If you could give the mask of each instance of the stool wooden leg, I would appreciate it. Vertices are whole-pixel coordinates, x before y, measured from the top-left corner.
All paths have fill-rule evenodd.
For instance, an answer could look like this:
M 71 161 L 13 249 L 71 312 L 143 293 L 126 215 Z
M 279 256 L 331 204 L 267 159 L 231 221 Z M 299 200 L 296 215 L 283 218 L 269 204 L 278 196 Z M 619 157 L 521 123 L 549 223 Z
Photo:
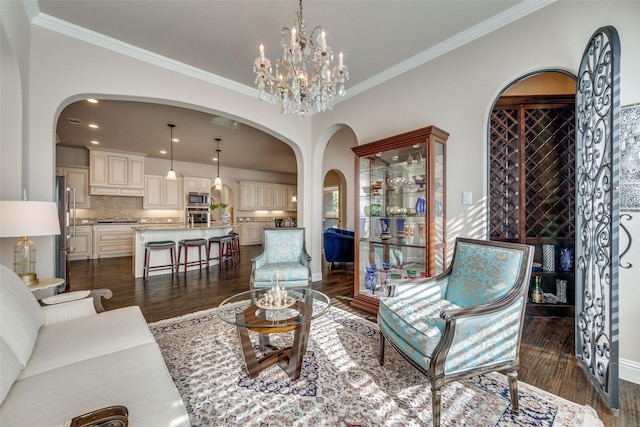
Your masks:
M 143 270 L 143 281 L 146 281 L 148 276 L 148 271 L 150 260 L 150 252 L 148 248 L 145 248 L 145 258 Z

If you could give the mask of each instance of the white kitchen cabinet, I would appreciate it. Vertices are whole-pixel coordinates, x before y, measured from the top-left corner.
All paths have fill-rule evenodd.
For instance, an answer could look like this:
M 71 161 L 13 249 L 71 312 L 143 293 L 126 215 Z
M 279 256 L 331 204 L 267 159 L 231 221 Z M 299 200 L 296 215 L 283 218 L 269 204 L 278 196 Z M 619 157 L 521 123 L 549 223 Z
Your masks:
M 251 182 L 240 182 L 239 186 L 240 190 L 240 203 L 239 210 L 256 210 L 258 207 L 257 197 L 258 195 L 258 184 Z
M 100 258 L 122 256 L 130 256 L 133 254 L 135 233 L 130 225 L 99 225 L 93 227 L 93 258 Z
M 210 193 L 212 185 L 212 179 L 207 177 L 198 177 L 184 176 L 184 192 L 193 192 Z
M 274 191 L 273 184 L 258 184 L 258 204 L 257 209 L 262 210 L 272 210 L 274 205 Z
M 89 176 L 90 194 L 103 195 L 143 196 L 144 192 L 144 155 L 139 153 L 128 153 L 107 151 L 90 149 L 90 172 Z
M 182 179 L 172 180 L 168 180 L 162 175 L 151 175 L 149 174 L 145 176 L 144 188 L 143 205 L 143 209 L 182 209 L 183 205 Z
M 56 167 L 56 175 L 65 177 L 66 185 L 68 187 L 76 190 L 76 208 L 81 208 L 83 209 L 90 208 L 89 181 L 89 168 L 67 167 Z
M 78 225 L 76 228 L 76 235 L 69 237 L 69 246 L 73 247 L 74 251 L 69 254 L 69 259 L 73 260 L 80 259 L 91 259 L 92 243 L 92 226 L 88 225 Z M 69 229 L 69 233 L 73 233 L 73 225 Z
M 246 222 L 242 224 L 242 230 L 241 237 L 242 235 L 241 245 L 245 245 L 262 244 L 263 235 L 264 223 L 258 222 Z
M 288 188 L 286 185 L 274 184 L 272 185 L 273 191 L 273 202 L 272 209 L 277 210 L 287 210 L 288 206 L 287 199 L 288 192 Z
M 293 186 L 288 186 L 287 189 L 287 211 L 297 211 L 297 201 L 292 201 L 295 195 L 297 200 L 297 187 Z

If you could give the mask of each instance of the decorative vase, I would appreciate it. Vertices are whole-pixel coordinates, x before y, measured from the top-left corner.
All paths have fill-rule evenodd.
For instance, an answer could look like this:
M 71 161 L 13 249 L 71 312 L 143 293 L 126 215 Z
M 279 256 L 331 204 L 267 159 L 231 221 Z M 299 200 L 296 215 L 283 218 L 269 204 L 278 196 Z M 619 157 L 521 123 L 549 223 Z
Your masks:
M 561 270 L 565 272 L 569 272 L 572 271 L 573 257 L 573 249 L 571 248 L 562 248 L 560 251 L 560 264 Z
M 415 208 L 416 214 L 416 215 L 420 216 L 424 216 L 425 215 L 426 207 L 426 199 L 420 196 L 417 200 Z
M 443 204 L 441 200 L 440 199 L 436 199 L 435 202 L 435 213 L 437 217 L 442 216 L 443 212 Z
M 221 218 L 222 222 L 224 225 L 228 225 L 229 223 L 229 214 L 226 212 L 222 214 Z
M 395 221 L 395 236 L 397 237 L 401 237 L 404 235 L 405 219 L 403 218 L 396 218 Z
M 535 276 L 534 285 L 531 291 L 531 300 L 535 303 L 544 303 L 544 293 L 541 286 L 541 276 Z
M 384 240 L 390 238 L 391 236 L 389 232 L 389 218 L 384 218 L 384 217 L 379 219 L 380 223 L 380 238 Z
M 551 272 L 555 271 L 555 249 L 554 245 L 550 244 L 544 244 L 542 248 L 543 252 L 543 270 L 547 272 Z
M 366 268 L 367 272 L 365 278 L 365 285 L 366 289 L 370 291 L 373 296 L 375 290 L 376 284 L 376 273 L 377 269 L 375 265 L 372 266 L 367 266 Z
M 557 302 L 560 303 L 567 303 L 566 291 L 567 289 L 567 281 L 565 280 L 557 279 L 556 282 L 556 294 Z

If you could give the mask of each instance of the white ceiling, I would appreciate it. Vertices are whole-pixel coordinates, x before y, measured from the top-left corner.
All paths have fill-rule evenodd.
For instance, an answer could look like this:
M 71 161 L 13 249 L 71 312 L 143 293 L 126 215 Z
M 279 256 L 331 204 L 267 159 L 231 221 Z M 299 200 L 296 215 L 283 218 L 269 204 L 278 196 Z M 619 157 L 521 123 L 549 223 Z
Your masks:
M 165 0 L 24 0 L 28 10 L 38 24 L 95 43 L 104 40 L 130 53 L 148 51 L 229 80 L 231 85 L 254 89 L 252 65 L 260 43 L 264 44 L 267 57 L 274 60 L 281 54 L 280 27 L 294 25 L 298 2 L 294 0 Z M 303 4 L 307 29 L 321 23 L 327 35 L 327 43 L 337 53 L 344 52 L 344 63 L 349 67 L 350 79 L 346 86 L 348 96 L 352 96 L 514 21 L 550 3 L 554 0 L 377 0 L 306 0 Z M 295 173 L 296 167 L 293 151 L 283 143 L 246 125 L 234 130 L 211 124 L 212 115 L 171 107 L 137 103 L 124 106 L 112 101 L 94 106 L 83 102 L 69 106 L 61 115 L 58 131 L 61 146 L 87 146 L 89 135 L 99 139 L 103 147 L 145 152 L 151 157 L 162 157 L 158 152 L 161 144 L 168 146 L 169 134 L 166 123 L 176 123 L 175 136 L 184 141 L 174 147 L 174 159 L 203 163 L 209 162 L 215 153 L 213 138 L 222 137 L 222 165 L 260 170 L 274 170 L 272 165 L 278 164 L 277 171 Z M 102 125 L 99 130 L 89 132 L 86 127 L 65 125 L 67 116 Z M 284 162 L 272 162 L 268 155 L 289 158 Z M 247 158 L 247 143 L 255 155 Z

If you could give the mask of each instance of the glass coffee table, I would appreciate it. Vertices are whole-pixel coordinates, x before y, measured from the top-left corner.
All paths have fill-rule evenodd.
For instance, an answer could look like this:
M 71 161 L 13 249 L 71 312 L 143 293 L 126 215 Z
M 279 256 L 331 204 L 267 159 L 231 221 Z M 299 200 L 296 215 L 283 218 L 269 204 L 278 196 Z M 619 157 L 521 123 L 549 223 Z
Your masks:
M 291 287 L 286 289 L 286 298 L 282 299 L 282 304 L 274 304 L 267 293 L 271 288 L 256 289 L 240 293 L 225 300 L 218 306 L 218 314 L 223 321 L 236 326 L 249 377 L 254 378 L 263 370 L 276 363 L 284 370 L 291 379 L 296 379 L 300 377 L 303 358 L 306 352 L 311 322 L 326 313 L 331 305 L 329 297 L 322 293 L 308 288 Z M 269 341 L 269 334 L 281 333 L 294 331 L 293 342 L 292 346 L 280 348 L 271 345 Z M 250 339 L 249 330 L 257 332 L 259 337 L 260 346 L 263 356 L 257 357 Z

